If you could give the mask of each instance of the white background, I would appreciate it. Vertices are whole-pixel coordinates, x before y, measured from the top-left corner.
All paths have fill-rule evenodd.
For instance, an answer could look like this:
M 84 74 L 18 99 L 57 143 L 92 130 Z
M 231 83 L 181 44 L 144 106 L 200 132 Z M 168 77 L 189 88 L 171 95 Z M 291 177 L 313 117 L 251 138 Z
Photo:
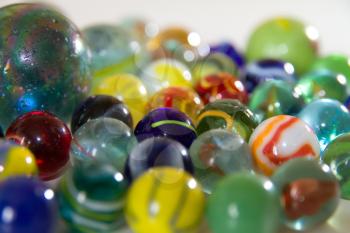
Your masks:
M 182 25 L 201 34 L 203 40 L 209 42 L 215 42 L 223 39 L 232 41 L 244 51 L 245 42 L 256 25 L 264 20 L 274 16 L 289 16 L 296 17 L 318 28 L 321 37 L 320 48 L 323 54 L 334 52 L 344 53 L 350 56 L 350 0 L 231 0 L 122 0 L 53 0 L 45 1 L 56 5 L 81 28 L 91 24 L 108 22 L 116 24 L 126 17 L 135 16 L 147 19 L 157 23 L 163 27 L 169 25 Z M 350 202 L 343 201 L 337 213 L 327 224 L 308 233 L 345 233 L 350 232 Z M 0 6 L 17 2 L 8 0 L 0 0 Z

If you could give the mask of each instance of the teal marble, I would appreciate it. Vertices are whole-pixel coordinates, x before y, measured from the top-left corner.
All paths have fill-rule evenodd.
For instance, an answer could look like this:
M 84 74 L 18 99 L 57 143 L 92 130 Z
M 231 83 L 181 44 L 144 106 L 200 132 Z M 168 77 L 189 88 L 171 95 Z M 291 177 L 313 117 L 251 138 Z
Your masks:
M 87 96 L 90 86 L 89 56 L 85 44 L 77 27 L 63 15 L 54 9 L 44 4 L 15 4 L 0 8 L 0 99 L 0 124 L 6 128 L 16 117 L 32 110 L 43 110 L 50 111 L 67 122 L 77 104 Z
M 190 148 L 190 155 L 195 169 L 194 173 L 197 179 L 201 184 L 204 190 L 208 194 L 210 194 L 219 181 L 226 176 L 233 173 L 237 173 L 242 171 L 253 172 L 253 161 L 249 146 L 238 134 L 222 129 L 213 129 L 201 134 L 192 144 Z
M 317 136 L 320 143 L 321 151 L 321 157 L 324 150 L 328 143 L 335 139 L 339 135 L 343 133 L 350 132 L 350 115 L 348 109 L 342 104 L 338 101 L 330 99 L 319 99 L 321 100 L 316 100 L 305 106 L 303 110 L 297 116 L 304 121 L 310 126 Z
M 130 151 L 136 144 L 136 139 L 129 127 L 122 122 L 118 120 L 110 118 L 99 118 L 94 120 L 90 120 L 77 130 L 74 135 L 74 141 L 71 147 L 72 168 L 64 177 L 59 184 L 58 195 L 61 215 L 73 232 L 101 232 L 110 233 L 115 232 L 124 225 L 123 208 L 123 202 L 128 187 L 128 183 L 123 173 L 125 161 Z
M 298 158 L 289 161 L 277 169 L 277 170 L 272 177 L 272 179 L 280 195 L 281 205 L 283 212 L 283 219 L 285 226 L 291 229 L 300 231 L 310 229 L 326 221 L 335 211 L 339 203 L 339 185 L 337 180 L 327 165 L 320 165 L 318 160 L 307 158 Z

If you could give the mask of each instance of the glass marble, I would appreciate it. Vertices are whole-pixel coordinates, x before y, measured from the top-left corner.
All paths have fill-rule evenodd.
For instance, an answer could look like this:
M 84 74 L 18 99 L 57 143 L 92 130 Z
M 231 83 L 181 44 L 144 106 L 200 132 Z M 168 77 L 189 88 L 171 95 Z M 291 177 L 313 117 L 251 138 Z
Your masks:
M 94 119 L 101 117 L 107 117 L 116 119 L 121 121 L 131 128 L 133 128 L 133 123 L 131 115 L 128 109 L 122 102 L 115 98 L 111 96 L 103 95 L 98 95 L 94 96 L 90 96 L 79 105 L 74 112 L 72 117 L 71 124 L 71 128 L 72 134 L 80 127 L 88 121 Z
M 340 135 L 330 142 L 325 149 L 323 153 L 322 161 L 329 166 L 333 174 L 335 175 L 339 182 L 341 187 L 341 192 L 342 198 L 350 200 L 350 171 L 349 167 L 350 161 L 350 133 L 348 132 Z
M 183 144 L 187 148 L 191 147 L 192 142 L 197 138 L 196 130 L 191 120 L 188 116 L 181 112 L 173 108 L 159 108 L 150 112 L 137 124 L 134 132 L 139 142 L 151 137 L 161 136 L 170 138 Z
M 132 131 L 129 127 L 119 120 L 111 118 L 99 118 L 88 121 L 73 134 L 74 139 L 70 149 L 70 153 L 74 163 L 85 160 L 90 161 L 99 160 L 104 161 L 109 163 L 121 171 L 123 170 L 126 159 L 132 149 L 136 144 L 136 139 Z
M 127 195 L 125 207 L 125 213 L 127 221 L 132 229 L 136 233 L 148 233 L 152 232 L 167 233 L 174 233 L 178 232 L 189 233 L 196 233 L 201 222 L 205 206 L 205 197 L 200 186 L 194 178 L 187 173 L 180 169 L 172 168 L 155 168 L 148 171 L 134 181 L 129 190 Z
M 269 80 L 279 80 L 286 81 L 292 87 L 296 81 L 296 76 L 293 64 L 281 60 L 271 59 L 263 59 L 256 61 L 252 62 L 247 65 L 241 74 L 241 78 L 243 81 L 248 92 L 252 93 L 257 86 Z
M 164 88 L 171 86 L 175 86 L 186 87 L 191 88 L 192 84 L 192 77 L 191 73 L 189 69 L 186 65 L 179 61 L 174 59 L 167 58 L 165 59 L 160 59 L 154 61 L 148 65 L 142 70 L 140 75 L 140 79 L 143 83 L 145 85 L 146 89 L 149 94 L 153 94 L 158 91 Z
M 126 224 L 123 215 L 124 200 L 128 186 L 128 184 L 121 171 L 113 164 L 117 162 L 118 157 L 110 158 L 110 162 L 100 158 L 103 154 L 98 153 L 92 160 L 80 160 L 76 161 L 72 169 L 66 173 L 60 181 L 57 191 L 57 196 L 60 214 L 71 232 L 89 233 L 94 232 L 115 233 Z
M 2 52 L 0 56 L 1 63 L 0 70 L 2 77 L 0 81 L 0 124 L 6 128 L 18 116 L 33 110 L 44 110 L 52 112 L 64 120 L 68 120 L 77 104 L 88 94 L 90 86 L 90 77 L 88 52 L 77 28 L 72 22 L 60 13 L 44 4 L 15 4 L 0 8 L 0 48 Z
M 133 39 L 135 39 L 141 43 L 145 43 L 154 37 L 159 33 L 159 27 L 156 23 L 148 21 L 146 19 L 135 17 L 127 17 L 120 22 L 119 26 L 123 28 L 123 29 L 127 31 L 127 33 L 131 35 Z
M 254 160 L 255 163 L 258 169 L 266 175 L 271 176 L 278 167 L 290 160 L 300 157 L 310 157 L 318 159 L 320 154 L 320 146 L 317 137 L 310 127 L 300 119 L 296 117 L 287 115 L 278 115 L 262 122 L 254 131 L 250 138 L 249 143 Z
M 194 170 L 191 158 L 187 149 L 180 143 L 174 140 L 168 138 L 162 137 L 153 137 L 145 140 L 136 145 L 131 152 L 127 160 L 125 168 L 125 174 L 130 181 L 134 180 L 148 170 L 148 169 L 156 167 L 175 167 L 186 171 L 191 174 L 193 174 Z
M 239 173 L 237 174 L 232 174 L 222 179 L 208 199 L 206 211 L 206 218 L 210 228 L 213 233 L 277 233 L 280 225 L 280 210 L 277 190 L 272 182 L 262 176 L 245 173 Z
M 72 137 L 69 129 L 64 122 L 51 113 L 40 111 L 32 111 L 19 117 L 11 124 L 6 133 L 6 138 L 30 149 L 30 150 L 35 156 L 39 172 L 39 177 L 43 180 L 51 180 L 60 176 L 65 170 L 68 164 L 69 158 L 69 153 Z
M 157 108 L 162 107 L 169 107 L 174 108 L 184 113 L 192 119 L 195 119 L 198 114 L 203 107 L 203 104 L 200 98 L 196 92 L 189 88 L 181 87 L 169 87 L 161 90 L 155 93 L 149 100 L 147 104 L 146 111 L 148 112 Z
M 110 95 L 115 97 L 124 103 L 128 108 L 132 116 L 133 122 L 135 126 L 142 118 L 145 114 L 147 101 L 148 101 L 148 94 L 146 89 L 143 83 L 136 76 L 128 74 L 119 74 L 115 75 L 107 76 L 103 78 L 95 80 L 96 82 L 93 88 L 92 93 L 94 95 Z
M 210 46 L 210 52 L 213 53 L 217 52 L 220 53 L 227 55 L 236 65 L 237 67 L 241 69 L 242 68 L 245 66 L 245 58 L 243 54 L 234 47 L 232 43 L 225 41 L 224 42 L 218 43 Z
M 226 55 L 218 52 L 213 52 L 215 53 L 210 53 L 206 56 L 198 60 L 191 68 L 191 69 L 193 76 L 193 84 L 195 84 L 199 82 L 201 78 L 205 77 L 209 75 L 218 73 L 223 72 L 228 73 L 232 75 L 237 75 L 238 71 L 237 67 L 231 59 Z
M 248 104 L 248 94 L 242 82 L 234 76 L 228 73 L 217 73 L 206 76 L 200 79 L 195 86 L 196 91 L 200 96 L 204 104 L 220 99 L 236 99 L 240 101 L 244 104 Z
M 195 170 L 195 175 L 196 177 L 203 187 L 204 191 L 208 194 L 210 194 L 217 183 L 224 177 L 229 174 L 244 171 L 253 171 L 253 164 L 249 146 L 238 134 L 221 129 L 213 129 L 202 134 L 191 144 L 190 153 Z
M 322 158 L 322 153 L 329 142 L 330 142 L 334 139 L 339 135 L 343 133 L 350 132 L 350 115 L 348 109 L 338 101 L 329 99 L 319 99 L 321 100 L 316 100 L 305 106 L 303 110 L 298 114 L 298 117 L 305 122 L 310 126 L 317 136 L 321 147 L 321 156 Z
M 297 73 L 301 74 L 309 70 L 316 58 L 318 53 L 317 48 L 318 39 L 319 35 L 317 29 L 311 26 L 307 26 L 294 18 L 278 17 L 277 18 L 273 18 L 263 23 L 256 28 L 251 35 L 248 41 L 246 51 L 246 57 L 249 62 L 260 59 L 269 58 L 281 59 L 291 63 L 294 65 Z
M 323 70 L 330 71 L 335 73 L 344 75 L 346 77 L 347 81 L 347 85 L 350 86 L 350 62 L 349 58 L 345 55 L 341 54 L 330 54 L 323 57 L 317 58 L 309 70 L 314 71 L 318 71 Z
M 4 180 L 9 178 L 9 177 L 22 175 L 23 176 L 36 176 L 38 172 L 38 168 L 37 167 L 35 158 L 31 151 L 25 147 L 3 140 L 0 140 L 0 180 Z
M 248 106 L 255 113 L 257 118 L 261 121 L 274 116 L 284 114 L 290 115 L 294 115 L 298 113 L 303 108 L 304 102 L 300 95 L 295 92 L 294 91 L 291 85 L 289 85 L 286 81 L 278 80 L 269 80 L 259 85 L 253 92 L 252 92 Z
M 347 96 L 347 81 L 345 76 L 327 71 L 318 71 L 316 72 L 308 73 L 300 77 L 295 87 L 295 92 L 301 95 L 306 103 L 309 103 L 317 99 L 326 98 L 335 99 L 341 102 L 345 102 Z
M 197 117 L 197 125 L 196 129 L 198 134 L 199 135 L 203 133 L 212 129 L 216 129 L 220 128 L 235 132 L 239 135 L 246 141 L 248 141 L 251 134 L 254 130 L 258 123 L 256 118 L 252 111 L 240 102 L 238 100 L 226 99 L 221 100 L 217 100 L 211 103 L 207 104 Z
M 26 233 L 52 233 L 56 232 L 57 221 L 56 211 L 57 211 L 54 191 L 45 186 L 42 182 L 36 179 L 20 176 L 16 177 L 11 177 L 0 183 L 0 215 L 3 216 L 0 220 L 0 232 L 17 233 L 25 232 Z
M 317 160 L 305 158 L 298 158 L 288 162 L 279 168 L 273 176 L 272 179 L 280 195 L 280 200 L 283 212 L 283 220 L 285 225 L 291 229 L 300 231 L 312 228 L 326 221 L 335 211 L 338 205 L 339 199 L 339 184 L 327 165 L 320 166 L 319 162 Z
M 108 69 L 118 70 L 118 72 L 126 72 L 131 71 L 134 64 L 134 53 L 130 44 L 132 40 L 131 34 L 130 36 L 127 31 L 120 27 L 113 25 L 103 24 L 95 25 L 84 28 L 82 32 L 85 40 L 91 52 L 91 68 L 94 73 L 99 73 L 104 71 Z

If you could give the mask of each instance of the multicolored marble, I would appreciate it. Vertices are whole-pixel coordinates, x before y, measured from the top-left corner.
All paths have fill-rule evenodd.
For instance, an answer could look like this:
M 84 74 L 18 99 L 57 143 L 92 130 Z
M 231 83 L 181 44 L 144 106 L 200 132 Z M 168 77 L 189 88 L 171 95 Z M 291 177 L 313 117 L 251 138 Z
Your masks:
M 201 223 L 204 212 L 205 204 L 205 197 L 201 187 L 194 178 L 187 173 L 180 169 L 172 168 L 155 168 L 148 171 L 138 178 L 131 186 L 128 192 L 125 204 L 125 215 L 128 223 L 135 233 L 148 233 L 152 232 L 167 233 L 174 233 L 178 232 L 189 233 L 193 233 L 197 232 L 198 228 Z
M 224 177 L 232 173 L 236 173 L 242 171 L 253 171 L 253 163 L 252 158 L 248 144 L 237 134 L 223 129 L 213 129 L 201 134 L 192 144 L 190 148 L 190 153 L 195 170 L 195 175 L 196 177 L 203 187 L 204 191 L 209 195 L 218 182 Z
M 190 118 L 183 113 L 173 108 L 157 108 L 146 115 L 136 126 L 134 132 L 139 142 L 140 142 L 148 138 L 157 137 L 167 137 L 179 142 L 187 148 L 189 148 L 197 136 L 196 130 Z
M 16 142 L 16 143 L 26 147 L 34 154 L 39 172 L 39 177 L 43 180 L 51 180 L 60 176 L 67 168 L 69 160 L 69 152 L 72 139 L 71 132 L 64 122 L 51 113 L 40 111 L 32 111 L 17 118 L 8 128 L 6 134 L 6 139 Z
M 57 191 L 57 196 L 59 208 L 61 216 L 66 223 L 71 232 L 79 232 L 83 233 L 98 232 L 113 233 L 125 226 L 125 221 L 123 215 L 124 198 L 128 187 L 128 183 L 124 177 L 120 169 L 116 168 L 114 165 L 116 158 L 111 158 L 112 162 L 101 159 L 98 154 L 92 160 L 80 160 L 76 161 L 72 169 L 66 173 L 60 181 Z
M 245 173 L 236 173 L 223 178 L 216 187 L 211 195 L 209 196 L 206 211 L 206 217 L 209 227 L 213 233 L 259 233 L 277 233 L 280 225 L 280 211 L 278 195 L 277 191 L 273 183 L 269 180 L 262 176 Z
M 280 200 L 283 211 L 283 220 L 285 225 L 291 229 L 301 231 L 309 229 L 319 225 L 332 216 L 338 206 L 339 198 L 339 184 L 327 165 L 320 165 L 318 160 L 307 158 L 299 158 L 290 161 L 281 166 L 275 173 L 272 178 L 273 181 L 280 194 Z
M 237 50 L 233 45 L 232 43 L 226 41 L 224 42 L 223 42 L 216 44 L 210 46 L 210 52 L 213 53 L 217 52 L 220 53 L 224 54 L 231 58 L 231 59 L 236 65 L 238 67 L 241 69 L 245 66 L 245 58 L 242 53 Z
M 285 81 L 279 80 L 268 80 L 257 87 L 250 96 L 250 100 L 248 105 L 251 110 L 255 113 L 259 121 L 261 121 L 277 115 L 287 114 L 288 115 L 293 115 L 297 114 L 301 110 L 304 105 L 304 102 L 300 95 L 295 92 L 290 84 Z
M 31 177 L 37 175 L 38 171 L 35 158 L 31 151 L 25 147 L 4 140 L 0 140 L 0 180 L 4 180 L 14 176 L 19 176 L 19 175 Z
M 348 86 L 347 85 L 347 81 L 345 76 L 327 71 L 317 71 L 310 73 L 308 73 L 300 77 L 295 87 L 295 92 L 302 96 L 305 102 L 308 103 L 312 102 L 314 100 L 324 98 L 328 98 L 337 100 L 344 103 L 348 96 L 347 91 Z
M 75 107 L 89 93 L 90 81 L 89 60 L 86 47 L 76 26 L 68 19 L 60 13 L 44 4 L 13 4 L 0 9 L 0 55 L 0 71 L 1 75 L 0 84 L 0 124 L 6 128 L 18 116 L 33 110 L 47 110 L 57 115 L 65 121 L 69 119 Z
M 241 74 L 241 78 L 243 81 L 248 92 L 251 93 L 255 90 L 254 89 L 263 83 L 270 80 L 279 80 L 287 82 L 292 87 L 296 81 L 296 76 L 295 72 L 294 67 L 291 63 L 286 62 L 282 60 L 270 59 L 263 59 L 256 61 L 252 62 L 247 65 Z
M 137 76 L 132 75 L 128 74 L 117 74 L 98 79 L 94 79 L 95 83 L 91 93 L 94 95 L 107 95 L 114 96 L 125 104 L 128 108 L 132 116 L 133 122 L 135 126 L 144 116 L 146 109 L 146 105 L 148 101 L 148 94 L 145 86 L 140 80 Z
M 317 159 L 319 158 L 320 148 L 317 137 L 310 127 L 299 118 L 287 115 L 278 115 L 262 122 L 254 131 L 250 138 L 249 142 L 255 163 L 258 169 L 266 175 L 271 176 L 278 167 L 290 160 L 300 157 L 311 157 Z
M 121 121 L 132 129 L 133 127 L 133 120 L 129 111 L 127 107 L 120 101 L 112 96 L 102 95 L 96 95 L 89 97 L 80 104 L 75 110 L 72 117 L 71 124 L 71 129 L 73 133 L 88 121 L 94 119 L 102 117 L 107 117 L 116 119 Z
M 36 179 L 20 176 L 15 177 L 11 177 L 4 181 L 0 182 L 0 215 L 2 216 L 0 219 L 0 232 L 19 233 L 23 232 L 30 233 L 52 233 L 56 232 L 57 225 L 57 212 L 55 194 L 53 190 L 49 188 L 42 182 Z
M 188 116 L 194 121 L 200 111 L 203 107 L 203 103 L 202 103 L 201 99 L 195 91 L 189 88 L 181 87 L 169 87 L 161 90 L 155 93 L 149 100 L 146 107 L 146 111 L 148 112 L 157 108 L 164 107 L 169 107 L 174 108 L 184 113 Z
M 176 141 L 169 138 L 163 137 L 152 137 L 147 139 L 146 139 L 135 146 L 131 152 L 126 162 L 125 167 L 125 174 L 129 181 L 133 181 L 134 180 L 148 170 L 152 168 L 159 167 L 173 167 L 185 170 L 192 175 L 194 173 L 194 169 L 190 155 L 187 149 L 180 143 Z
M 298 117 L 310 126 L 317 136 L 321 147 L 321 155 L 328 143 L 335 139 L 339 134 L 350 132 L 350 114 L 347 108 L 338 101 L 329 99 L 321 99 L 312 102 L 304 107 L 304 108 L 298 115 Z
M 253 112 L 239 101 L 230 99 L 224 99 L 222 100 L 217 100 L 211 103 L 207 104 L 197 117 L 197 125 L 196 129 L 198 134 L 199 135 L 203 133 L 212 129 L 225 129 L 229 131 L 234 132 L 241 136 L 245 141 L 248 141 L 250 136 L 258 124 L 258 122 Z
M 311 26 L 306 26 L 301 22 L 293 18 L 277 17 L 278 18 L 273 18 L 264 22 L 256 28 L 250 37 L 247 44 L 246 55 L 247 60 L 251 61 L 268 58 L 281 59 L 291 63 L 295 66 L 297 74 L 301 74 L 309 70 L 316 58 L 318 53 L 317 49 L 318 39 L 319 35 L 317 29 Z
M 350 132 L 342 134 L 337 137 L 328 144 L 323 153 L 322 162 L 329 165 L 331 172 L 335 175 L 338 180 L 340 184 L 341 190 L 341 194 L 342 198 L 350 200 L 350 171 L 349 167 L 350 161 Z
M 242 82 L 234 76 L 228 73 L 219 72 L 219 73 L 212 74 L 201 78 L 195 86 L 195 90 L 199 95 L 204 103 L 205 104 L 212 102 L 219 99 L 236 99 L 244 104 L 248 104 L 248 94 Z

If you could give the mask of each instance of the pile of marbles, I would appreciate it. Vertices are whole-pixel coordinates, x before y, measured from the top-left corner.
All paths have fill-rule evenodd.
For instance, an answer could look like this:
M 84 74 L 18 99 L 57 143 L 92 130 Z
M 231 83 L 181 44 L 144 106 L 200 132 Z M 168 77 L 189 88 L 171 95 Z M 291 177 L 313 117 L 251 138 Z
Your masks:
M 336 54 L 320 56 L 317 30 L 291 18 L 274 18 L 258 26 L 249 39 L 245 53 L 241 53 L 229 41 L 210 45 L 204 43 L 198 33 L 179 27 L 158 28 L 155 24 L 137 19 L 129 19 L 117 24 L 101 24 L 79 30 L 69 19 L 50 6 L 39 4 L 17 4 L 0 8 L 0 125 L 6 130 L 0 143 L 0 232 L 14 233 L 92 232 L 115 233 L 130 227 L 134 233 L 195 233 L 204 223 L 211 233 L 275 233 L 284 227 L 300 231 L 310 229 L 324 223 L 335 211 L 341 198 L 350 200 L 350 98 L 350 60 L 346 55 Z

